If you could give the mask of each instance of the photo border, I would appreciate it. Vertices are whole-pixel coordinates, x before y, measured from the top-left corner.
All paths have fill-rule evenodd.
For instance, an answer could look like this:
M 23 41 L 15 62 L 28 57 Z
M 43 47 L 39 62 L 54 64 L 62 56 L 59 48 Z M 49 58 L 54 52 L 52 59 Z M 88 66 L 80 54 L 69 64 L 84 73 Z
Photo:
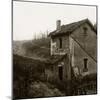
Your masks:
M 81 4 L 77 3 L 77 4 L 72 3 L 68 3 L 54 2 L 39 1 L 34 1 L 28 0 L 30 1 L 24 0 L 11 0 L 11 37 L 12 35 L 11 40 L 12 38 L 11 43 L 12 51 L 11 49 L 12 54 L 11 52 L 12 56 L 11 59 L 12 57 L 12 66 L 11 67 L 12 71 L 11 69 L 12 75 L 11 74 L 12 78 L 12 83 L 11 81 L 12 85 L 11 83 L 12 89 L 11 88 L 12 91 L 11 96 L 12 100 L 14 99 L 13 96 L 13 34 L 14 36 L 13 31 L 13 10 L 14 12 L 13 8 L 14 10 L 13 6 L 13 2 L 23 2 L 36 3 L 40 4 L 40 3 L 44 4 L 42 3 L 46 4 L 50 4 L 65 5 L 70 5 L 83 6 L 87 6 L 96 7 L 96 16 L 97 30 L 97 45 L 96 43 L 97 47 L 97 93 L 95 94 L 88 94 L 91 95 L 98 95 L 98 90 L 99 92 L 98 87 L 98 79 L 99 81 L 98 72 L 98 32 L 99 34 L 98 29 L 98 5 L 93 5 L 89 4 L 91 5 L 87 4 Z M 33 97 L 23 98 L 17 98 L 19 99 L 23 99 L 28 100 L 26 99 L 30 100 L 35 99 L 33 100 L 37 99 L 50 98 L 56 99 L 55 98 L 70 97 L 85 96 L 89 96 L 87 95 L 76 95 L 74 96 L 55 96 L 51 97 L 53 96 L 49 97 L 37 97 L 33 98 L 35 97 L 31 98 Z

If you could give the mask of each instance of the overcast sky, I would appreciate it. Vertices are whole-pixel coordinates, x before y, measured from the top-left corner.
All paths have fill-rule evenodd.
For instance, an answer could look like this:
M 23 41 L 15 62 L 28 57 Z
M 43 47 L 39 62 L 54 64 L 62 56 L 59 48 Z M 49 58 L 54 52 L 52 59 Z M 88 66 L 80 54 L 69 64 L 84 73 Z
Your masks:
M 61 25 L 66 24 L 73 22 L 74 22 L 87 18 L 94 24 L 96 21 L 96 7 L 92 6 L 87 6 L 71 5 L 55 4 L 39 3 L 24 2 L 20 2 L 14 1 L 13 4 L 13 39 L 16 40 L 28 40 L 33 38 L 35 33 L 38 37 L 39 36 L 41 32 L 42 33 L 46 32 L 48 30 L 49 32 L 55 30 L 56 28 L 56 20 L 61 20 Z

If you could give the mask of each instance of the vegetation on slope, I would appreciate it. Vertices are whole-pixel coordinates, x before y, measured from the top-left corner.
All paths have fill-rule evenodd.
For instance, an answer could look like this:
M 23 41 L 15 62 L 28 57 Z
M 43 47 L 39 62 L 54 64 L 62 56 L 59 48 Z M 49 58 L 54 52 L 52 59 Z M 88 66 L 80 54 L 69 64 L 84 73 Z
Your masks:
M 16 54 L 29 57 L 34 58 L 46 59 L 47 58 L 50 56 L 50 40 L 47 36 L 47 38 L 35 39 L 36 40 L 22 41 L 14 41 L 13 44 L 13 50 L 14 54 Z

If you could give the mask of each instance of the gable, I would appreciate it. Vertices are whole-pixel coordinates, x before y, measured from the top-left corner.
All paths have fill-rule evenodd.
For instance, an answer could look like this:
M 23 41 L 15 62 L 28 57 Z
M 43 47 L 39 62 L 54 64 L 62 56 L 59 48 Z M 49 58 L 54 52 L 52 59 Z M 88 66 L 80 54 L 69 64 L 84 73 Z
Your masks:
M 85 23 L 82 25 L 74 31 L 72 32 L 71 37 L 73 37 L 77 42 L 78 40 L 78 43 L 92 56 L 96 61 L 97 57 L 97 36 L 91 27 L 88 23 Z M 86 27 L 87 29 L 87 33 L 85 37 L 84 33 L 84 29 L 82 28 Z

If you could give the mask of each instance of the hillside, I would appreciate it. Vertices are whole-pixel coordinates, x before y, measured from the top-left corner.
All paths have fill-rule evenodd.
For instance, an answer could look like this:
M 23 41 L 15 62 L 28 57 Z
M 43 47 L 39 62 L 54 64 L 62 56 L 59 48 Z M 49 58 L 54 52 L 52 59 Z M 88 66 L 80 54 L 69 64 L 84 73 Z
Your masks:
M 24 41 L 26 40 L 22 41 L 13 41 L 13 53 L 16 54 L 29 57 L 33 58 L 37 58 L 40 59 L 38 58 L 42 59 L 40 58 L 44 59 L 49 57 L 50 55 L 50 39 L 48 38 L 42 38 L 40 39 L 32 40 L 28 40 Z

